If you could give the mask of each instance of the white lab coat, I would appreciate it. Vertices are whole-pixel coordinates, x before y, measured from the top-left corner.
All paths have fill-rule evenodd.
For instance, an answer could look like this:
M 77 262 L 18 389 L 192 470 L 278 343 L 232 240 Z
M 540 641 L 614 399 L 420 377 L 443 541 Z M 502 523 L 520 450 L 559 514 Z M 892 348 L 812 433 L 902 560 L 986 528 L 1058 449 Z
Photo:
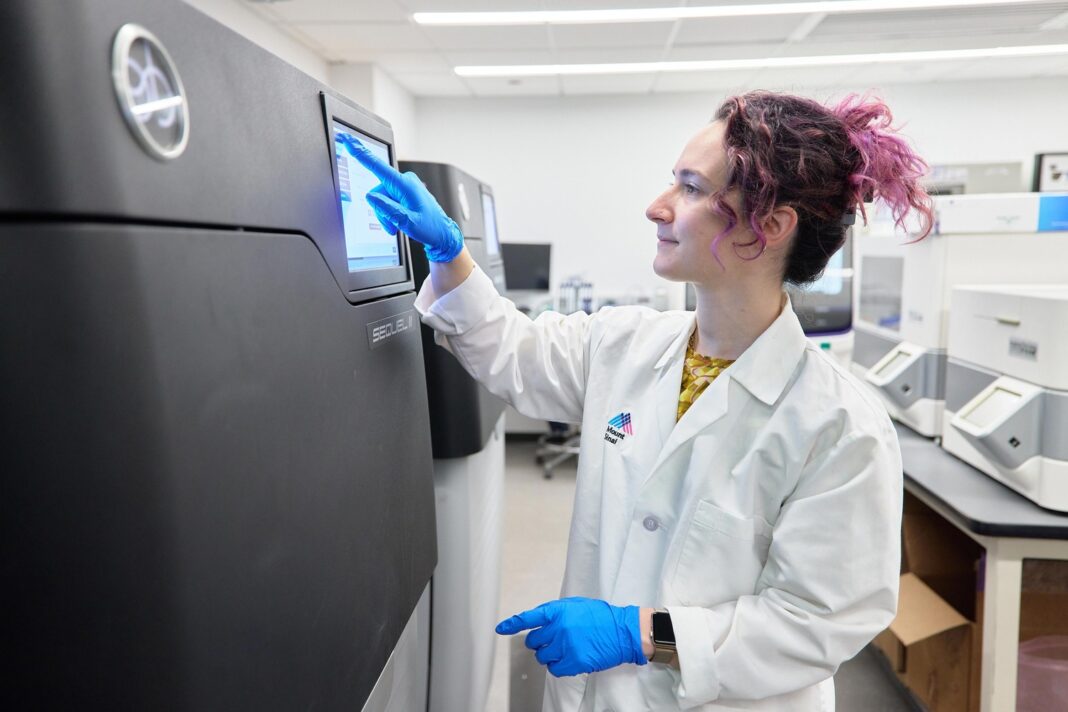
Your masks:
M 781 315 L 701 396 L 676 425 L 683 360 L 696 315 L 631 307 L 603 309 L 595 315 L 546 313 L 532 321 L 497 293 L 487 275 L 477 268 L 462 285 L 438 299 L 428 278 L 415 304 L 436 336 L 477 380 L 531 418 L 582 423 L 582 441 L 562 596 L 588 596 L 620 605 L 667 607 L 674 625 L 681 668 L 625 665 L 595 674 L 547 680 L 544 710 L 555 712 L 636 712 L 672 710 L 769 710 L 803 712 L 833 709 L 833 672 L 890 623 L 897 607 L 902 475 L 897 437 L 883 407 L 840 367 L 807 340 L 787 298 Z M 621 424 L 622 414 L 630 414 L 629 435 Z

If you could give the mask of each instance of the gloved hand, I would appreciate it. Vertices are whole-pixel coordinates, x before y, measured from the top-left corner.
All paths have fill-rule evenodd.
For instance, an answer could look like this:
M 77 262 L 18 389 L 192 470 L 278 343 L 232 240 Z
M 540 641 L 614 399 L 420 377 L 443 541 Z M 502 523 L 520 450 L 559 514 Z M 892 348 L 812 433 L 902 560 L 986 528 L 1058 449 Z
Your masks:
M 392 235 L 400 229 L 413 239 L 423 244 L 429 260 L 437 262 L 449 262 L 461 252 L 463 245 L 463 236 L 458 226 L 443 210 L 418 177 L 412 171 L 402 174 L 376 156 L 355 137 L 346 133 L 338 133 L 335 140 L 345 147 L 352 156 L 380 180 L 380 184 L 367 193 L 366 198 L 384 229 Z
M 573 597 L 549 602 L 500 622 L 495 629 L 498 634 L 511 635 L 523 630 L 534 629 L 527 636 L 525 645 L 534 651 L 538 662 L 547 666 L 549 672 L 558 677 L 575 675 L 603 670 L 625 663 L 643 665 L 648 662 L 643 652 L 640 634 L 639 606 L 618 607 L 601 600 Z

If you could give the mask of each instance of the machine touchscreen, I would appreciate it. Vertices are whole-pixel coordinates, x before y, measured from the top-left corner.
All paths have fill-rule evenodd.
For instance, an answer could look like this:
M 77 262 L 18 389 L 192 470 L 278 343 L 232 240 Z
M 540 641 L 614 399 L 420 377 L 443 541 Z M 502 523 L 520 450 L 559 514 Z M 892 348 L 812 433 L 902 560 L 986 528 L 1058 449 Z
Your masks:
M 334 141 L 336 155 L 338 194 L 344 230 L 348 269 L 350 273 L 400 266 L 399 236 L 390 234 L 383 229 L 364 196 L 379 183 L 378 179 L 351 156 L 341 143 Z M 388 146 L 335 120 L 332 125 L 335 135 L 343 133 L 353 135 L 373 153 L 388 164 L 390 160 Z

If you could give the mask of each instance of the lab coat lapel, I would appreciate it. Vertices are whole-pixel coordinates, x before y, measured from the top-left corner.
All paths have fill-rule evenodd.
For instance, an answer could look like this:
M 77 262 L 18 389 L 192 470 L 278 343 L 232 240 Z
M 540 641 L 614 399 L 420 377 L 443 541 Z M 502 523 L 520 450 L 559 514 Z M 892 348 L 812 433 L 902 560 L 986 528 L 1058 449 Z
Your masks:
M 646 479 L 647 483 L 681 446 L 726 415 L 731 381 L 737 381 L 747 393 L 769 406 L 778 399 L 795 371 L 805 346 L 806 338 L 788 296 L 784 292 L 782 312 L 741 357 L 710 384 L 679 421 L 675 423 L 683 363 L 685 358 L 685 342 L 678 353 L 665 354 L 657 365 L 672 371 L 661 375 L 661 384 L 657 394 L 658 419 L 662 432 L 669 431 L 668 437 L 662 437 L 662 448 Z M 673 383 L 673 391 L 667 388 L 667 383 Z
M 655 403 L 657 426 L 660 436 L 659 443 L 662 452 L 675 429 L 679 394 L 681 389 L 682 371 L 689 339 L 695 326 L 696 315 L 691 313 L 687 326 L 670 344 L 653 368 L 657 371 L 657 382 L 655 393 Z
M 729 370 L 713 381 L 674 426 L 668 437 L 664 441 L 660 453 L 648 476 L 647 482 L 683 444 L 727 414 Z M 666 395 L 664 399 L 671 408 L 671 420 L 674 421 L 677 413 L 681 376 L 682 362 L 678 364 L 679 377 L 676 381 L 674 392 Z M 662 402 L 658 407 L 666 407 Z

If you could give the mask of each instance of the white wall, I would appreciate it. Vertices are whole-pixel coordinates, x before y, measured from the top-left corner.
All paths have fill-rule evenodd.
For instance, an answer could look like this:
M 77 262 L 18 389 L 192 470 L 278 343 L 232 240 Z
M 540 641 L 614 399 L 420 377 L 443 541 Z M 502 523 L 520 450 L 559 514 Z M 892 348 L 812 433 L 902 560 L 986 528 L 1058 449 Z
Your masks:
M 672 167 L 686 140 L 709 119 L 724 97 L 716 94 L 662 94 L 635 96 L 481 99 L 417 99 L 418 159 L 453 163 L 493 186 L 497 199 L 501 239 L 514 242 L 553 242 L 553 281 L 578 273 L 594 281 L 597 296 L 616 296 L 638 287 L 650 294 L 657 288 L 669 287 L 673 305 L 682 304 L 682 289 L 665 283 L 652 273 L 651 262 L 655 252 L 655 229 L 644 217 L 645 208 L 670 180 Z M 1021 161 L 1029 178 L 1034 153 L 1068 150 L 1068 97 L 1062 78 L 945 83 L 888 87 L 880 92 L 922 155 L 931 163 Z M 820 101 L 842 96 L 842 92 L 809 92 Z
M 188 4 L 197 9 L 320 81 L 327 82 L 327 62 L 310 49 L 277 28 L 254 11 L 244 6 L 236 0 L 183 0 Z
M 378 66 L 370 63 L 340 63 L 331 65 L 329 71 L 329 84 L 345 96 L 386 119 L 392 125 L 398 159 L 403 160 L 415 156 L 416 129 L 415 98 Z
M 389 121 L 393 128 L 398 160 L 418 158 L 417 139 L 416 101 L 411 93 L 401 86 L 389 75 L 376 65 L 373 65 L 372 101 L 369 108 Z

